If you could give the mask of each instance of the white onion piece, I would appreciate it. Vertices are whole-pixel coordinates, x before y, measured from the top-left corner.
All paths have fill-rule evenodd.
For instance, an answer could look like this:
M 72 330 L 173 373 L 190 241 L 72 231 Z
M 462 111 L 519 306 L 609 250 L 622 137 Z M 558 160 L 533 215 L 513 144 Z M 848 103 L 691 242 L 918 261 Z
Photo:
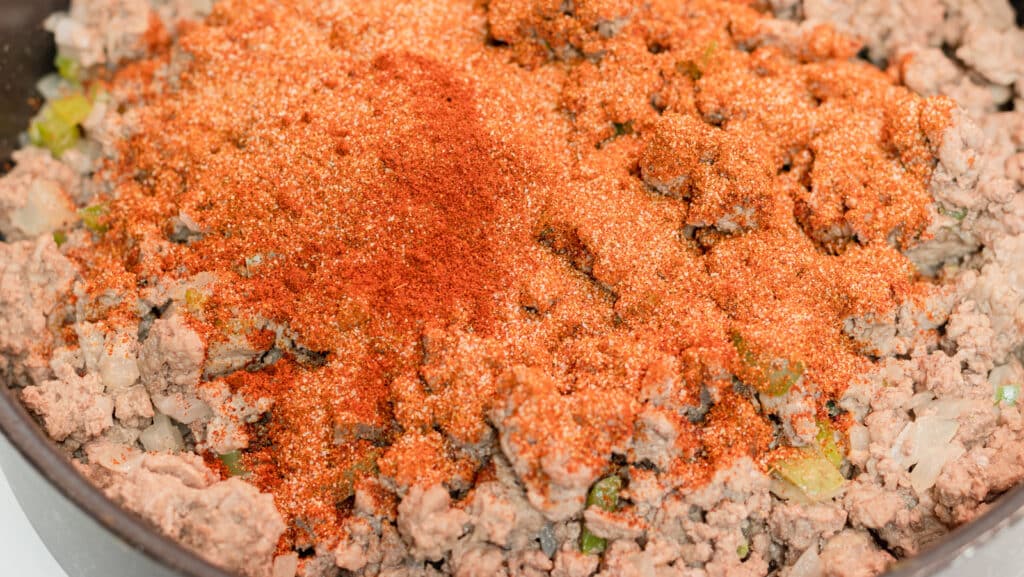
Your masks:
M 907 402 L 904 407 L 906 410 L 914 410 L 918 407 L 927 403 L 935 399 L 935 394 L 930 391 L 924 391 L 913 395 Z
M 153 420 L 153 424 L 142 432 L 139 439 L 145 449 L 152 452 L 175 452 L 184 448 L 184 442 L 181 433 L 166 415 L 158 413 Z
M 994 389 L 1000 386 L 1020 381 L 1020 374 L 1019 369 L 1012 364 L 1005 364 L 993 368 L 989 373 L 988 380 Z
M 72 222 L 77 218 L 74 209 L 74 205 L 56 182 L 44 179 L 35 179 L 31 183 L 23 206 L 8 213 L 11 223 L 29 237 L 35 237 L 58 229 Z
M 927 416 L 916 419 L 916 428 L 912 442 L 913 448 L 909 457 L 910 464 L 919 463 L 926 455 L 930 455 L 949 446 L 959 427 L 957 421 L 950 419 L 932 416 Z
M 870 433 L 865 425 L 855 424 L 849 427 L 848 433 L 851 451 L 865 451 L 869 450 L 870 440 Z
M 129 473 L 139 465 L 143 458 L 143 454 L 132 447 L 106 442 L 96 442 L 86 446 L 85 451 L 90 463 L 95 463 L 109 470 L 121 473 Z
M 112 339 L 108 339 L 98 360 L 99 373 L 107 393 L 114 393 L 126 390 L 135 384 L 140 375 L 133 346 L 133 340 L 116 335 Z
M 295 553 L 287 553 L 289 554 L 280 555 L 275 558 L 273 564 L 272 577 L 295 577 L 298 567 L 298 555 Z
M 44 76 L 36 83 L 36 90 L 42 95 L 45 100 L 54 100 L 60 97 L 63 88 L 65 84 L 64 80 L 56 73 L 52 73 Z
M 771 478 L 769 489 L 771 493 L 782 500 L 791 501 L 799 503 L 810 504 L 811 502 L 807 495 L 796 486 L 786 481 L 774 478 Z
M 903 468 L 908 468 L 914 463 L 910 461 L 913 448 L 912 444 L 908 451 L 908 441 L 912 441 L 916 435 L 916 422 L 908 422 L 897 436 L 893 443 L 891 451 L 891 456 L 895 462 Z
M 162 413 L 183 424 L 190 424 L 198 420 L 207 418 L 213 415 L 209 405 L 194 397 L 187 397 L 179 393 L 170 396 L 158 395 L 152 395 L 153 405 Z
M 955 419 L 971 408 L 971 402 L 964 399 L 956 398 L 949 398 L 947 399 L 938 399 L 921 405 L 915 412 L 919 416 L 923 415 L 937 417 L 945 419 Z
M 790 569 L 787 577 L 822 577 L 823 571 L 817 549 L 817 544 L 815 543 L 805 550 Z
M 960 458 L 966 451 L 958 445 L 948 445 L 942 448 L 934 450 L 923 456 L 921 460 L 910 473 L 911 487 L 920 494 L 934 486 L 942 470 L 946 464 Z

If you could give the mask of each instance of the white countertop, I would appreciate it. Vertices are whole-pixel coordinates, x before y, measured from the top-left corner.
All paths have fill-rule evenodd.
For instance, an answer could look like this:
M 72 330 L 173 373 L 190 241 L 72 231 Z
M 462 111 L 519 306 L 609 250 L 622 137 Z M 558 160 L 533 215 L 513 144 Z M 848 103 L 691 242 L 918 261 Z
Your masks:
M 60 567 L 50 554 L 30 524 L 17 502 L 2 471 L 0 471 L 0 567 L 1 574 L 30 577 L 68 577 Z

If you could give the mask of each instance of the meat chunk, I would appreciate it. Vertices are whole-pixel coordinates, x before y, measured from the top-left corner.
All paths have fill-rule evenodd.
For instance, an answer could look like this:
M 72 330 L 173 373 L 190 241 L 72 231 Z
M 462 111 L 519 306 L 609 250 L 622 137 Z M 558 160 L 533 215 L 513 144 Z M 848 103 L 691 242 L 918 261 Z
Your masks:
M 44 426 L 52 438 L 57 441 L 71 440 L 76 446 L 101 434 L 113 424 L 114 401 L 104 393 L 103 385 L 95 374 L 78 375 L 72 367 L 66 364 L 58 365 L 57 379 L 45 381 L 39 385 L 27 387 L 22 393 L 22 400 L 29 409 L 42 417 Z
M 398 507 L 398 528 L 400 533 L 411 545 L 410 553 L 419 559 L 437 561 L 453 548 L 455 542 L 464 532 L 468 516 L 462 509 L 452 508 L 448 492 L 442 485 L 434 485 L 426 489 L 414 485 Z
M 150 4 L 144 0 L 77 0 L 71 3 L 70 13 L 56 13 L 47 20 L 46 26 L 53 34 L 61 52 L 86 66 L 137 58 L 145 53 L 144 35 L 150 27 Z
M 813 546 L 817 547 L 819 538 L 827 539 L 845 528 L 847 512 L 832 504 L 818 503 L 798 503 L 790 501 L 777 503 L 771 510 L 769 525 L 775 539 L 801 551 Z
M 58 251 L 53 239 L 44 235 L 33 241 L 21 241 L 13 243 L 0 243 L 0 371 L 6 366 L 5 357 L 17 367 L 13 375 L 16 385 L 42 381 L 50 375 L 42 350 L 52 341 L 51 331 L 61 319 L 62 307 L 66 305 L 65 295 L 70 291 L 76 275 L 75 267 Z
M 156 319 L 153 323 L 147 338 L 143 343 L 138 361 L 143 383 L 151 395 L 193 391 L 201 376 L 205 354 L 205 346 L 199 335 L 185 323 L 183 317 L 175 314 L 169 317 Z
M 560 396 L 549 378 L 536 369 L 516 367 L 502 378 L 503 386 L 508 392 L 504 406 L 494 411 L 493 418 L 499 429 L 502 451 L 512 464 L 517 476 L 525 483 L 530 503 L 553 521 L 561 521 L 582 510 L 587 491 L 597 476 L 603 459 L 594 453 L 584 436 L 583 427 L 573 426 L 572 409 L 565 397 Z M 558 438 L 535 431 L 544 421 L 551 419 L 564 423 Z M 547 416 L 540 420 L 536 411 L 543 411 Z
M 831 538 L 822 549 L 820 556 L 821 566 L 824 570 L 825 577 L 873 577 L 883 571 L 894 561 L 893 557 L 879 548 L 867 532 L 848 529 Z
M 264 398 L 251 405 L 240 393 L 233 393 L 223 381 L 217 380 L 202 384 L 197 388 L 198 398 L 213 411 L 213 416 L 206 424 L 204 446 L 219 454 L 223 454 L 249 446 L 249 436 L 246 430 L 246 424 L 256 422 L 271 406 L 272 400 Z
M 149 395 L 141 384 L 119 392 L 114 397 L 115 403 L 115 415 L 120 422 L 131 427 L 141 427 L 154 416 L 153 407 Z
M 155 524 L 159 530 L 228 570 L 250 577 L 269 577 L 278 539 L 286 527 L 269 494 L 260 494 L 257 489 L 237 477 L 221 481 L 205 466 L 200 456 L 189 454 L 146 454 L 129 458 L 136 465 L 125 472 L 94 472 L 93 476 L 104 489 L 108 496 Z

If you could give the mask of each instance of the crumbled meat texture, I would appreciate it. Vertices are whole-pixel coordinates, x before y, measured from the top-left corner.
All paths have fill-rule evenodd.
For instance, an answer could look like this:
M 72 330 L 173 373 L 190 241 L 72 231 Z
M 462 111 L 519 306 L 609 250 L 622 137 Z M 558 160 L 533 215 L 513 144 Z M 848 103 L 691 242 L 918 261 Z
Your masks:
M 154 524 L 164 533 L 231 571 L 236 571 L 247 577 L 270 577 L 270 569 L 278 539 L 284 530 L 285 526 L 269 495 L 262 494 L 248 483 L 236 478 L 220 481 L 203 463 L 201 458 L 193 455 L 146 454 L 131 471 L 107 476 L 102 482 L 107 495 Z
M 983 512 L 993 498 L 1024 479 L 1024 420 L 1014 403 L 992 401 L 995 390 L 1024 381 L 1019 353 L 1024 342 L 1024 110 L 1024 37 L 1004 2 L 772 0 L 771 11 L 801 23 L 763 18 L 746 7 L 696 0 L 684 19 L 673 2 L 495 0 L 488 4 L 418 0 L 410 14 L 375 1 L 360 9 L 299 1 L 292 10 L 225 0 L 207 24 L 177 25 L 209 11 L 202 1 L 75 0 L 69 13 L 49 19 L 60 51 L 85 65 L 123 63 L 84 129 L 106 158 L 90 164 L 74 149 L 59 160 L 32 146 L 15 154 L 15 168 L 0 181 L 0 258 L 0 371 L 24 388 L 22 399 L 67 452 L 84 447 L 84 471 L 115 499 L 224 568 L 254 577 L 360 575 L 419 576 L 759 576 L 797 564 L 834 577 L 870 577 Z M 822 421 L 837 426 L 847 480 L 836 498 L 812 503 L 772 474 L 763 457 L 777 445 L 815 446 Z M 159 412 L 190 428 L 188 449 L 211 455 L 242 451 L 245 476 L 222 480 L 194 454 L 142 453 L 138 436 Z M 76 224 L 74 210 L 98 193 L 113 203 L 108 234 L 93 235 Z M 593 482 L 613 472 L 625 480 L 616 511 L 584 506 Z M 802 372 L 784 394 L 767 394 L 757 374 L 761 362 Z M 579 551 L 583 528 L 609 541 L 601 556 Z M 327 190 L 344 191 L 330 216 L 309 210 Z M 923 456 L 928 426 L 948 432 L 948 444 Z M 852 59 L 861 45 L 835 31 L 856 35 L 885 74 Z M 50 233 L 64 228 L 73 240 L 58 250 Z M 78 177 L 106 165 L 110 180 Z
M 205 346 L 200 336 L 184 322 L 184 317 L 175 315 L 170 317 L 156 319 L 151 326 L 147 339 L 143 342 L 138 360 L 143 382 L 150 394 L 165 394 L 175 392 L 191 392 L 199 382 L 205 358 Z
M 790 502 L 777 503 L 772 509 L 769 524 L 773 537 L 799 551 L 803 551 L 812 546 L 817 547 L 820 539 L 826 540 L 843 529 L 846 525 L 847 513 L 843 509 L 832 504 L 825 504 Z
M 821 565 L 826 577 L 872 577 L 884 571 L 894 560 L 891 555 L 880 549 L 874 542 L 869 534 L 865 531 L 845 530 L 827 541 L 820 552 Z
M 134 386 L 114 394 L 114 413 L 118 421 L 129 427 L 141 427 L 154 416 L 154 410 L 148 392 L 141 386 Z
M 216 380 L 204 383 L 197 388 L 198 398 L 211 408 L 213 415 L 205 424 L 205 434 L 204 445 L 217 454 L 225 454 L 240 449 L 248 447 L 250 441 L 246 426 L 257 421 L 271 406 L 272 402 L 268 399 L 262 399 L 250 405 L 241 393 L 232 393 L 230 389 L 223 381 Z
M 493 418 L 499 431 L 503 451 L 512 463 L 518 477 L 525 482 L 531 503 L 553 521 L 563 520 L 582 510 L 587 491 L 598 475 L 600 465 L 605 456 L 593 453 L 594 445 L 581 427 L 573 426 L 572 408 L 557 392 L 557 388 L 549 378 L 535 369 L 516 367 L 503 378 L 502 385 L 507 391 L 505 406 L 496 409 Z M 564 423 L 553 436 L 530 430 L 534 426 L 545 426 L 551 423 Z M 549 414 L 539 421 L 535 416 L 540 410 Z
M 69 440 L 77 445 L 85 442 L 99 435 L 112 426 L 115 403 L 111 397 L 105 394 L 103 385 L 95 374 L 78 375 L 73 367 L 66 364 L 57 365 L 56 379 L 45 381 L 38 385 L 25 388 L 22 392 L 22 400 L 28 408 L 41 417 L 46 430 L 55 441 Z
M 63 319 L 68 296 L 76 275 L 74 267 L 58 250 L 52 239 L 46 235 L 34 240 L 0 244 L 0 359 L 0 368 L 16 383 L 40 382 L 50 376 L 46 357 L 52 333 Z
M 46 21 L 46 27 L 54 34 L 55 40 L 62 53 L 85 66 L 100 64 L 115 64 L 143 56 L 151 48 L 147 34 L 151 32 L 155 16 L 173 31 L 179 22 L 196 18 L 209 12 L 213 1 L 151 0 L 74 0 L 68 13 L 56 13 Z
M 475 543 L 462 547 L 456 547 L 452 555 L 452 574 L 459 577 L 503 577 L 508 575 L 506 564 L 505 553 L 501 548 L 491 545 Z
M 450 551 L 456 539 L 463 534 L 468 516 L 463 510 L 451 507 L 450 497 L 447 490 L 438 484 L 425 489 L 418 486 L 413 487 L 399 505 L 397 526 L 400 533 L 410 545 L 410 551 L 416 558 L 434 561 L 442 559 L 446 551 Z
M 554 566 L 551 572 L 552 577 L 588 577 L 596 572 L 600 560 L 597 556 L 585 554 L 578 551 L 572 544 L 568 544 L 555 555 Z

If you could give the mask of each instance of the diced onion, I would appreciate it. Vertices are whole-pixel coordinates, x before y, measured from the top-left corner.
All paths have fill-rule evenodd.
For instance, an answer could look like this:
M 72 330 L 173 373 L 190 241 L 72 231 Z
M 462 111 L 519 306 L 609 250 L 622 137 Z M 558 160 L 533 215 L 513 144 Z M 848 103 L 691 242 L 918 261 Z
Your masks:
M 95 463 L 109 470 L 121 473 L 129 473 L 141 463 L 143 456 L 140 452 L 133 448 L 125 445 L 105 442 L 91 444 L 86 447 L 85 451 L 90 463 Z
M 9 213 L 9 218 L 13 225 L 22 230 L 28 236 L 37 236 L 47 232 L 52 232 L 74 221 L 75 214 L 68 198 L 56 182 L 44 179 L 36 179 L 31 182 L 25 204 L 19 208 Z
M 930 391 L 925 391 L 913 395 L 907 402 L 904 407 L 908 410 L 914 410 L 923 405 L 935 399 L 935 394 Z
M 56 73 L 44 75 L 36 84 L 36 90 L 42 95 L 45 100 L 51 100 L 59 98 L 66 84 L 64 80 Z
M 923 456 L 921 460 L 910 473 L 911 486 L 917 493 L 922 493 L 934 486 L 942 470 L 947 463 L 954 461 L 964 454 L 965 450 L 958 445 L 947 445 Z
M 171 396 L 153 395 L 153 404 L 160 412 L 183 424 L 190 424 L 198 420 L 212 416 L 212 411 L 207 404 L 195 397 L 186 397 L 179 393 Z
M 184 448 L 184 444 L 182 436 L 180 432 L 167 416 L 163 414 L 158 414 L 154 417 L 153 424 L 142 432 L 139 439 L 145 449 L 154 452 L 178 451 Z
M 788 574 L 789 577 L 821 577 L 823 572 L 816 544 L 813 544 L 804 551 L 791 568 Z
M 920 405 L 914 412 L 918 415 L 925 415 L 947 419 L 955 419 L 971 408 L 971 402 L 964 399 L 956 398 L 947 398 L 943 399 L 937 399 Z

